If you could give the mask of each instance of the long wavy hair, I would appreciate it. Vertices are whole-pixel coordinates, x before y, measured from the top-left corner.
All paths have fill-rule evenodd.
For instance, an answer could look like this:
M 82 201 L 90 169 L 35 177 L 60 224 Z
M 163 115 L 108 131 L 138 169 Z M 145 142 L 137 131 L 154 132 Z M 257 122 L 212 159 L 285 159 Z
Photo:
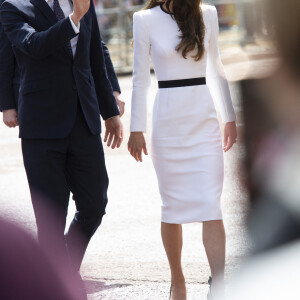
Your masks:
M 180 36 L 181 40 L 177 46 L 175 51 L 181 52 L 183 56 L 186 60 L 188 53 L 196 51 L 196 53 L 192 56 L 197 62 L 201 59 L 204 53 L 205 47 L 204 49 L 205 26 L 202 11 L 200 5 L 202 2 L 202 0 L 168 0 L 164 1 L 160 0 L 149 0 L 149 1 L 144 9 L 149 9 L 161 5 L 165 3 L 168 11 L 170 11 L 170 5 L 172 1 L 172 16 L 176 21 L 181 32 Z

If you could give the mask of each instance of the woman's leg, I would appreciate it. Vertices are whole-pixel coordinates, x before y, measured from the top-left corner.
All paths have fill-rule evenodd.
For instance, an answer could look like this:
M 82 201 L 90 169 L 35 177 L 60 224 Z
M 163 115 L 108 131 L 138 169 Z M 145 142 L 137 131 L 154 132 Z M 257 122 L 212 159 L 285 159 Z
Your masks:
M 214 289 L 214 284 L 217 282 L 213 279 L 218 279 L 218 289 L 220 293 L 224 294 L 224 282 L 225 260 L 225 253 L 226 241 L 224 225 L 222 220 L 216 220 L 214 221 L 209 221 L 203 222 L 203 242 L 206 252 L 210 267 L 213 280 L 212 285 L 212 294 Z
M 185 281 L 182 269 L 181 263 L 182 243 L 183 245 L 182 238 L 182 226 L 175 224 L 170 224 L 162 222 L 161 225 L 161 230 L 162 238 L 164 246 L 168 259 L 170 267 L 171 272 L 172 294 L 171 300 L 186 300 L 186 292 Z

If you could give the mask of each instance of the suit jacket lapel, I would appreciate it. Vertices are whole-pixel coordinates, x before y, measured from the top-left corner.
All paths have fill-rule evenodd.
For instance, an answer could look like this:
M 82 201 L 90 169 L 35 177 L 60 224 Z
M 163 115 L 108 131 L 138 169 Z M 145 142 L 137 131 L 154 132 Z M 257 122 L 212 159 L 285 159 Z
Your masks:
M 30 2 L 38 8 L 48 20 L 49 21 L 51 25 L 53 25 L 57 23 L 57 19 L 54 13 L 45 0 L 30 0 Z

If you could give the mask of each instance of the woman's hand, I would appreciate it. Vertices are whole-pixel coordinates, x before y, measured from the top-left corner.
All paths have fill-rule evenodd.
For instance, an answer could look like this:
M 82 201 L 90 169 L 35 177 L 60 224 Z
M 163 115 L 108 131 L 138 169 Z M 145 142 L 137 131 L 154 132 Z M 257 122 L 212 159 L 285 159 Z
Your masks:
M 231 148 L 236 141 L 237 137 L 237 135 L 236 122 L 229 122 L 225 124 L 224 131 L 224 144 L 223 148 L 224 152 L 226 152 L 231 149 Z
M 143 132 L 132 132 L 130 135 L 130 137 L 128 143 L 128 149 L 131 155 L 135 158 L 137 162 L 142 162 L 142 153 L 143 151 L 145 155 L 148 155 L 148 150 L 147 152 L 146 144 Z

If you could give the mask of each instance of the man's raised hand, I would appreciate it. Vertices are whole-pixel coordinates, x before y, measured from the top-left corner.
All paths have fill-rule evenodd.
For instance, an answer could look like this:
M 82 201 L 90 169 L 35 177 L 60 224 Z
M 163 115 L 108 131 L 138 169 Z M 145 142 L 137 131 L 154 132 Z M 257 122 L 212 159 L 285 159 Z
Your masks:
M 90 7 L 90 0 L 73 0 L 73 13 L 71 14 L 71 18 L 75 25 L 78 26 L 80 21 L 83 17 L 88 11 Z

